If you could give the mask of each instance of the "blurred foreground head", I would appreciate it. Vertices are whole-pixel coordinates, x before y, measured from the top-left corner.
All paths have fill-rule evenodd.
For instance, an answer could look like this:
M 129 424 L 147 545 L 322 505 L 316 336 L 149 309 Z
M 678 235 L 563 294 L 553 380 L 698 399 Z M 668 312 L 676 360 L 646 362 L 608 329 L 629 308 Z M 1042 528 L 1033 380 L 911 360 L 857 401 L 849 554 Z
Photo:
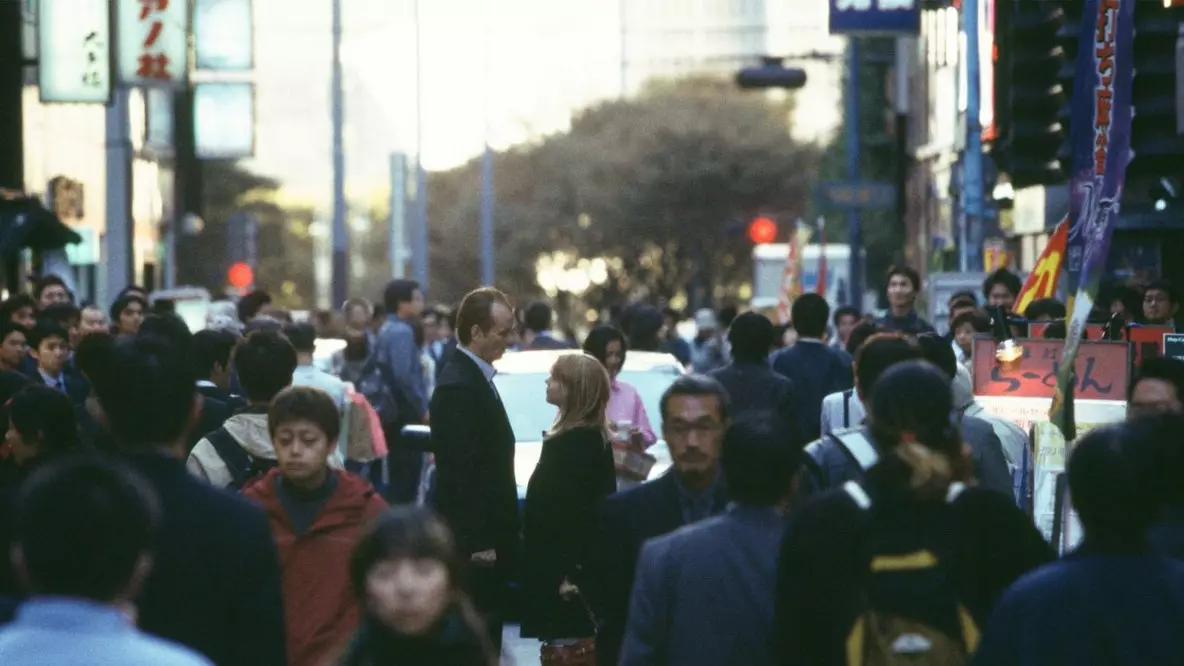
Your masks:
M 185 438 L 199 418 L 201 403 L 196 391 L 196 379 L 188 348 L 183 342 L 151 335 L 121 339 L 113 345 L 102 376 L 96 379 L 94 387 L 107 428 L 118 445 L 131 450 L 162 449 L 180 456 L 185 453 Z

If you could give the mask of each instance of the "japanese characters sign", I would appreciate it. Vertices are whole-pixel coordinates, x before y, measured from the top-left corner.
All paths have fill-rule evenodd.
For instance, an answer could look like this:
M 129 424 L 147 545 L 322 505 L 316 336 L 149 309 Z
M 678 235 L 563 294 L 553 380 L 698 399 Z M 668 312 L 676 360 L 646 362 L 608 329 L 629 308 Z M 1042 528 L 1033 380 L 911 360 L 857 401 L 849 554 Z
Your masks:
M 172 86 L 184 82 L 188 69 L 188 2 L 184 0 L 116 0 L 119 40 L 117 73 L 122 84 L 137 86 Z
M 40 98 L 44 103 L 107 103 L 111 96 L 111 19 L 107 0 L 41 0 L 38 5 L 38 42 L 40 46 L 40 57 L 38 66 Z
M 829 0 L 829 30 L 831 34 L 872 33 L 880 34 L 917 35 L 920 29 L 920 0 Z
M 990 396 L 1024 398 L 1051 398 L 1054 394 L 1065 341 L 1028 339 L 1019 341 L 1025 353 L 1020 361 L 1005 367 L 995 361 L 996 341 L 985 337 L 974 340 L 973 359 L 974 394 L 978 396 Z M 1076 360 L 1076 394 L 1078 400 L 1125 400 L 1130 374 L 1130 346 L 1124 342 L 1081 342 Z

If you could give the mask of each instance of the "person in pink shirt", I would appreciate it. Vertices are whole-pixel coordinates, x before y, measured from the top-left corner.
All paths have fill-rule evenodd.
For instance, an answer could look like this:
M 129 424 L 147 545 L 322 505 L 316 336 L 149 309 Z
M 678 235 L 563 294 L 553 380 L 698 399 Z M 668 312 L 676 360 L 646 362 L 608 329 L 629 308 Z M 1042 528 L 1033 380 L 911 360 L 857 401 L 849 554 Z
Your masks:
M 639 452 L 643 451 L 657 441 L 649 420 L 642 400 L 635 387 L 618 378 L 626 356 L 625 337 L 619 329 L 611 326 L 599 326 L 591 331 L 585 339 L 583 350 L 599 360 L 606 368 L 611 379 L 611 394 L 607 409 L 607 418 L 611 426 L 615 428 L 628 424 L 629 432 L 629 440 L 633 448 Z

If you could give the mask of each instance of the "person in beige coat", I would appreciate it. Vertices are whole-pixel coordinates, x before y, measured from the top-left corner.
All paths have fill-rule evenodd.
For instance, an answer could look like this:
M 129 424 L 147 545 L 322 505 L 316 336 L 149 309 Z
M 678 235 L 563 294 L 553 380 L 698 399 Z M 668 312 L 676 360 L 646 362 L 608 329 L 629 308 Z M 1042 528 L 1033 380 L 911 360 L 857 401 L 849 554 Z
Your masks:
M 267 412 L 272 399 L 291 383 L 297 361 L 295 349 L 280 333 L 272 331 L 255 331 L 237 349 L 234 356 L 235 369 L 249 404 L 247 408 L 229 418 L 222 427 L 208 434 L 199 441 L 188 457 L 187 468 L 191 473 L 217 487 L 237 490 L 253 477 L 263 474 L 276 465 L 276 454 L 268 429 Z M 335 453 L 330 459 L 330 466 L 340 469 L 343 465 L 340 455 Z

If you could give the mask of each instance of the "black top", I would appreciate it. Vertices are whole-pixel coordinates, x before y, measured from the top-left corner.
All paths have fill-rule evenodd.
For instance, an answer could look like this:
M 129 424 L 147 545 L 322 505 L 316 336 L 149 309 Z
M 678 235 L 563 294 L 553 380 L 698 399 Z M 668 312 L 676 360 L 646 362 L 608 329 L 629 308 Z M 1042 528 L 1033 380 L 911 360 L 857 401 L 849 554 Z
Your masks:
M 457 611 L 444 616 L 437 626 L 421 636 L 406 636 L 395 633 L 374 620 L 366 619 L 342 659 L 338 662 L 340 666 L 444 666 L 491 666 L 493 662 L 487 658 L 479 635 L 468 626 Z
M 778 664 L 824 666 L 845 664 L 845 640 L 859 614 L 863 611 L 864 581 L 870 566 L 870 555 L 862 550 L 859 527 L 864 519 L 863 511 L 841 487 L 811 500 L 793 516 L 782 545 L 778 571 L 775 632 L 778 642 Z M 982 629 L 1001 593 L 1023 574 L 1053 559 L 1054 553 L 1030 521 L 1010 498 L 982 488 L 967 488 L 951 506 L 941 502 L 920 503 L 907 493 L 904 466 L 889 459 L 869 470 L 862 486 L 872 500 L 871 519 L 903 536 L 915 532 L 920 540 L 943 529 L 949 530 L 942 539 L 959 598 Z
M 436 467 L 436 508 L 453 529 L 461 558 L 467 560 L 472 553 L 496 549 L 498 570 L 511 567 L 518 548 L 519 529 L 517 487 L 514 468 L 515 437 L 504 406 L 475 362 L 466 353 L 458 352 L 445 366 L 431 400 L 430 412 L 434 415 L 431 431 L 431 445 Z
M 138 625 L 144 631 L 180 643 L 203 654 L 219 666 L 286 666 L 285 639 L 279 561 L 268 520 L 263 510 L 243 499 L 214 488 L 190 475 L 181 460 L 156 453 L 145 453 L 127 457 L 128 462 L 147 479 L 160 498 L 163 515 L 153 566 L 136 603 L 139 612 Z
M 719 381 L 730 397 L 733 420 L 739 420 L 750 414 L 772 413 L 780 419 L 782 426 L 791 437 L 791 444 L 801 447 L 808 443 L 805 431 L 799 421 L 794 381 L 773 370 L 767 362 L 756 363 L 735 361 L 726 367 L 712 371 L 708 375 Z M 819 414 L 822 407 L 819 402 Z
M 854 383 L 851 357 L 844 351 L 831 348 L 820 341 L 806 339 L 779 351 L 772 358 L 771 363 L 773 370 L 792 381 L 799 433 L 803 444 L 814 441 L 821 436 L 821 406 L 826 395 L 852 388 Z
M 303 536 L 311 527 L 320 511 L 329 500 L 338 485 L 338 475 L 331 469 L 322 484 L 317 488 L 310 490 L 305 490 L 298 488 L 286 480 L 281 473 L 275 477 L 275 486 L 277 495 L 287 515 L 295 537 Z
M 602 503 L 600 518 L 597 602 L 602 627 L 597 636 L 597 663 L 603 666 L 616 666 L 626 626 L 630 596 L 641 548 L 646 540 L 672 532 L 686 524 L 677 474 L 673 468 L 658 479 L 610 496 Z M 718 514 L 727 507 L 726 488 L 721 484 L 717 484 L 711 513 Z
M 616 490 L 616 480 L 612 454 L 603 432 L 593 428 L 583 427 L 566 431 L 545 441 L 538 463 L 527 487 L 523 526 L 524 544 L 523 590 L 525 599 L 522 621 L 522 635 L 527 637 L 564 638 L 594 635 L 587 614 L 579 600 L 562 601 L 557 591 L 564 578 L 579 587 L 586 598 L 594 593 L 594 584 L 589 574 L 596 545 L 597 514 L 601 501 Z

